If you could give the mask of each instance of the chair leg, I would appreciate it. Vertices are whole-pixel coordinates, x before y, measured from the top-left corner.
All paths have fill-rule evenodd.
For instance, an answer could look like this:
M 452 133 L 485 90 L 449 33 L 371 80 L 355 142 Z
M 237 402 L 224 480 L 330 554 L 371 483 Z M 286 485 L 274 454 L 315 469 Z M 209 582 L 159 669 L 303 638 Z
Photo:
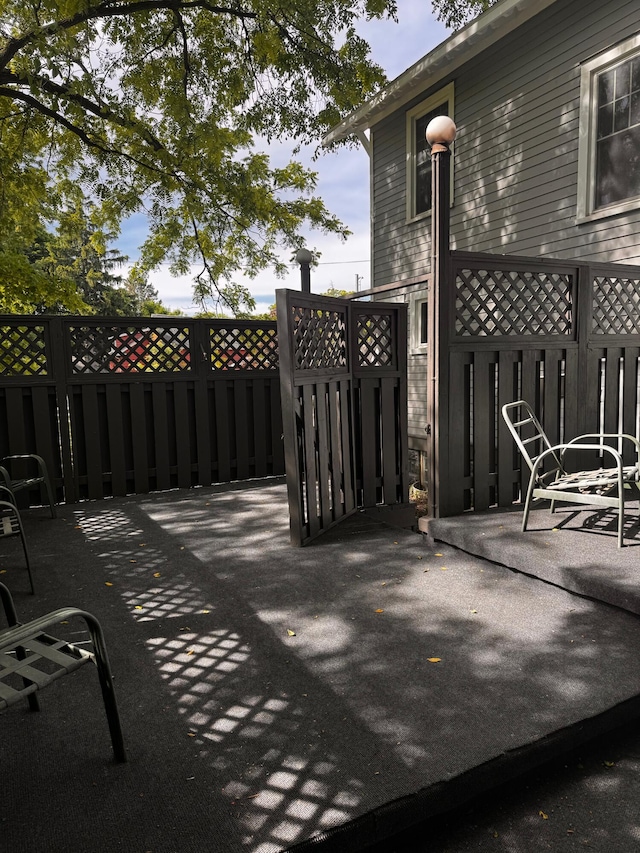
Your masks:
M 50 508 L 52 518 L 56 518 L 57 514 L 52 487 L 48 473 L 45 473 L 44 478 L 44 482 L 46 490 Z
M 522 532 L 525 532 L 527 528 L 530 506 L 533 494 L 536 475 L 535 469 L 531 475 L 529 480 L 523 515 L 522 526 Z
M 618 548 L 623 548 L 624 526 L 624 516 L 625 494 L 624 485 L 619 490 L 619 499 L 618 516 L 619 514 L 618 523 Z
M 127 758 L 110 666 L 104 636 L 99 621 L 86 612 L 82 614 L 87 621 L 94 649 L 97 669 L 110 733 L 115 760 L 119 762 L 126 762 Z

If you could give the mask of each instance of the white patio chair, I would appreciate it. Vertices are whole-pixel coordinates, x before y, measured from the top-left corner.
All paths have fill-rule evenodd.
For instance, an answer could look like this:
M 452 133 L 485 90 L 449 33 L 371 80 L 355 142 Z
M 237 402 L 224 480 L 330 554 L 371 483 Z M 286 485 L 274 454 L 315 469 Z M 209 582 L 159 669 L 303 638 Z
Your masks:
M 530 472 L 522 523 L 522 531 L 526 531 L 532 499 L 547 499 L 551 501 L 551 513 L 557 500 L 561 501 L 616 509 L 618 514 L 618 548 L 623 544 L 625 494 L 633 487 L 640 488 L 640 443 L 635 437 L 624 434 L 587 434 L 579 436 L 566 443 L 552 445 L 527 401 L 521 400 L 502 406 L 502 415 Z M 595 452 L 602 458 L 609 456 L 614 466 L 609 468 L 600 467 L 577 471 L 569 471 L 565 460 L 568 451 L 579 456 L 590 453 L 592 459 Z M 632 442 L 635 449 L 635 464 L 627 466 L 623 465 L 622 455 L 616 448 L 604 443 L 605 439 L 618 443 L 622 440 Z

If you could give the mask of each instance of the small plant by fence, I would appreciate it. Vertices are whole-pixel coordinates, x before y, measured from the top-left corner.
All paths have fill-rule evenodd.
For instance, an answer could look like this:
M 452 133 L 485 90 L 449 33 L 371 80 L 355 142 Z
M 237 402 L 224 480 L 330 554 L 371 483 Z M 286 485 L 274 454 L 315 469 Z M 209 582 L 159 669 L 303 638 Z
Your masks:
M 0 455 L 33 451 L 43 456 L 54 476 L 58 499 L 66 502 L 282 474 L 284 469 L 276 323 L 267 321 L 222 321 L 152 318 L 4 317 L 0 321 Z

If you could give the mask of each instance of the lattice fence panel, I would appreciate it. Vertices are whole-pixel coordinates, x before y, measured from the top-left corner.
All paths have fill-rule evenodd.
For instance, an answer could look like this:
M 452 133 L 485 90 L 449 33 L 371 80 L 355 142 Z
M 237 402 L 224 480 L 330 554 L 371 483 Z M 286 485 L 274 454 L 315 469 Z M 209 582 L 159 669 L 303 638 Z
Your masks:
M 326 310 L 302 307 L 293 307 L 294 368 L 298 370 L 347 368 L 347 359 L 346 317 L 344 312 L 339 310 Z
M 393 365 L 393 351 L 392 320 L 390 314 L 373 313 L 368 315 L 358 314 L 357 337 L 358 364 L 362 367 L 384 367 Z
M 640 279 L 624 278 L 609 276 L 594 276 L 593 284 L 592 330 L 594 334 L 640 334 Z
M 276 328 L 245 328 L 237 327 L 218 328 L 210 330 L 211 363 L 214 370 L 277 370 L 279 365 L 279 358 L 277 332 Z
M 190 370 L 190 340 L 188 328 L 174 327 L 90 326 L 78 326 L 69 328 L 73 372 L 78 374 L 151 372 L 158 373 Z
M 462 269 L 457 272 L 456 281 L 455 332 L 457 336 L 483 336 L 570 335 L 573 329 L 573 275 L 565 273 Z
M 40 325 L 2 325 L 0 329 L 0 375 L 7 376 L 45 376 L 49 374 L 49 368 L 46 349 L 44 326 Z

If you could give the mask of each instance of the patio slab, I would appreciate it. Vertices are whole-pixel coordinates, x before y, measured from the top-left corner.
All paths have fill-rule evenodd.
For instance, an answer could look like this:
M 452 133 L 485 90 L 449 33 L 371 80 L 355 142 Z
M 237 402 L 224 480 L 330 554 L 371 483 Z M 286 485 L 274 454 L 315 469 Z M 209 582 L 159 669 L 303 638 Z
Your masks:
M 1 717 L 0 765 L 4 774 L 0 804 L 0 834 L 11 853 L 68 853 L 74 851 L 144 853 L 269 853 L 306 848 L 356 851 L 427 815 L 438 813 L 599 732 L 640 714 L 640 622 L 636 615 L 572 593 L 407 530 L 390 527 L 361 512 L 304 550 L 289 546 L 285 486 L 255 483 L 61 507 L 57 521 L 38 510 L 25 515 L 38 594 L 31 596 L 18 548 L 3 550 L 0 567 L 23 619 L 67 603 L 84 607 L 100 618 L 107 637 L 130 761 L 114 766 L 95 674 L 87 667 L 43 693 L 41 714 L 14 707 Z
M 564 589 L 640 614 L 640 532 L 637 503 L 629 502 L 625 519 L 624 548 L 617 548 L 617 514 L 610 510 L 561 506 L 552 514 L 547 503 L 531 512 L 526 533 L 521 531 L 522 509 L 495 510 L 442 519 L 429 519 L 426 525 L 431 536 L 474 555 L 495 561 L 503 565 L 556 585 Z

